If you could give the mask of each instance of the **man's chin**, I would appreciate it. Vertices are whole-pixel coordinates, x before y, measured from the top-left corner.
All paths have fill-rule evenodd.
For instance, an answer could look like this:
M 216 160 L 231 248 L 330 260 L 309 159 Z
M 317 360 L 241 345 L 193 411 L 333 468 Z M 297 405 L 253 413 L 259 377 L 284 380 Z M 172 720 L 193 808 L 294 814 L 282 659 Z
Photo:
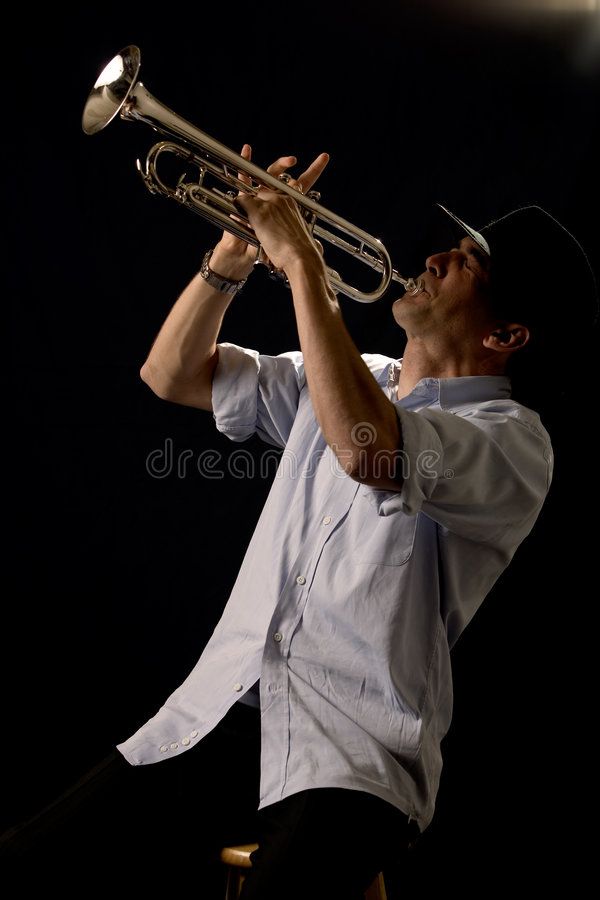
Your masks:
M 406 314 L 410 314 L 410 310 L 416 310 L 421 308 L 429 302 L 431 298 L 427 291 L 421 291 L 413 295 L 407 293 L 393 302 L 392 306 L 392 310 L 395 316 Z

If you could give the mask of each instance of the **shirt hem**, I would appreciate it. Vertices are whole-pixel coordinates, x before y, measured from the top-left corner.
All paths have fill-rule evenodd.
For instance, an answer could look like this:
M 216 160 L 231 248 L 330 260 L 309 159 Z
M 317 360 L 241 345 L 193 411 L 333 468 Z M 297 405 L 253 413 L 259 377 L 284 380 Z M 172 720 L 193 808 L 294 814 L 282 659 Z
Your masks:
M 307 789 L 333 787 L 357 790 L 372 794 L 389 803 L 406 815 L 409 823 L 415 820 L 422 834 L 433 817 L 419 816 L 410 801 L 394 793 L 384 786 L 370 781 L 370 780 L 353 777 L 351 783 L 346 778 L 329 777 L 325 782 L 321 782 L 296 788 L 292 787 L 285 788 L 277 797 L 273 791 L 268 794 L 259 803 L 258 810 L 271 805 L 287 797 Z

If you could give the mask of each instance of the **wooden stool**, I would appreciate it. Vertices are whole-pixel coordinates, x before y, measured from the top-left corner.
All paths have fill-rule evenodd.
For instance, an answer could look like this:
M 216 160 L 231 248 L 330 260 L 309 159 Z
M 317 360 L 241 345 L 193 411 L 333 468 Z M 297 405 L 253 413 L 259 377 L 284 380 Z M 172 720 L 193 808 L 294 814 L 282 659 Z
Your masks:
M 221 849 L 220 859 L 228 867 L 225 900 L 238 900 L 245 877 L 245 869 L 251 868 L 250 854 L 257 848 L 258 843 L 233 846 L 227 846 Z M 365 900 L 387 900 L 383 875 L 380 871 L 365 893 Z

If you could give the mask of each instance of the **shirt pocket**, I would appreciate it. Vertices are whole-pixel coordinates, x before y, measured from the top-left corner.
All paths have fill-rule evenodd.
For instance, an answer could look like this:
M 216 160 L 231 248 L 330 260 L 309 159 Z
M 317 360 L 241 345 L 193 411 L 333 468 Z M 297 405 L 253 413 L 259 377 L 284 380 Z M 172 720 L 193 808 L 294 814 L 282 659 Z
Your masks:
M 380 516 L 367 500 L 361 506 L 362 521 L 357 531 L 354 548 L 353 557 L 356 563 L 389 566 L 400 566 L 408 562 L 413 551 L 418 516 L 408 516 L 400 511 L 388 516 Z

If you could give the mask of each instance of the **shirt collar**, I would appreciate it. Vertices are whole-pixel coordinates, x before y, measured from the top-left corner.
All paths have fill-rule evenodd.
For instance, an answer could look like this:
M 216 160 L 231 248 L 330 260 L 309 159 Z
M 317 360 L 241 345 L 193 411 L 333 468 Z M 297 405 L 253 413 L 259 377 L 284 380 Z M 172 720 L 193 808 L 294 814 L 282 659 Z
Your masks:
M 456 407 L 466 404 L 498 399 L 506 399 L 511 397 L 511 382 L 509 377 L 505 375 L 497 376 L 469 376 L 445 378 L 437 378 L 427 377 L 420 380 L 409 394 L 399 402 L 406 406 L 421 405 L 438 402 L 441 409 Z M 392 362 L 388 368 L 387 385 L 395 398 L 402 362 L 402 358 Z

